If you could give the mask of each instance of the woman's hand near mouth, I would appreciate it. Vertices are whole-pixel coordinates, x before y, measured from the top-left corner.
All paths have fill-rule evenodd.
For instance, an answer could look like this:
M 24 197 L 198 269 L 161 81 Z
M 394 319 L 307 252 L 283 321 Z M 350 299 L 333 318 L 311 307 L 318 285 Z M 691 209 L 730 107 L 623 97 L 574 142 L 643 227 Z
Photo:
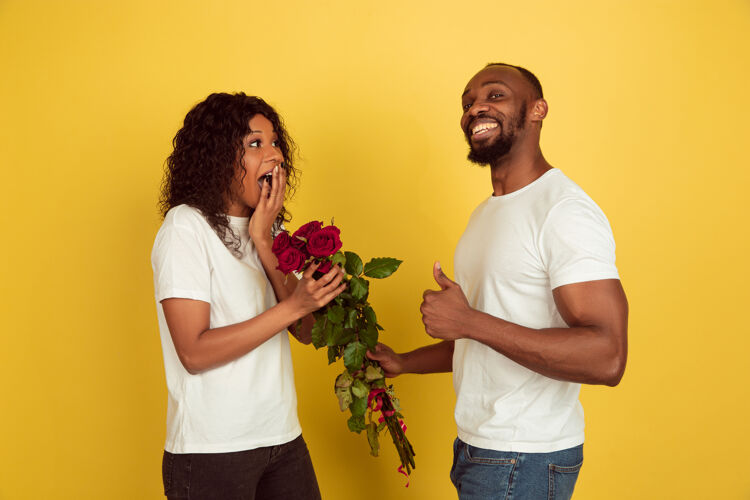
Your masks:
M 285 169 L 278 166 L 272 169 L 271 182 L 263 182 L 258 202 L 250 219 L 248 231 L 251 239 L 260 252 L 260 246 L 268 246 L 269 252 L 272 245 L 272 227 L 283 205 L 286 185 L 286 173 Z
M 292 296 L 297 287 L 298 279 L 292 274 L 286 276 L 277 269 L 278 261 L 272 250 L 273 241 L 271 231 L 277 216 L 283 205 L 286 186 L 286 171 L 282 166 L 277 166 L 272 170 L 271 182 L 263 182 L 258 203 L 250 219 L 248 231 L 258 253 L 261 263 L 274 291 L 278 302 L 282 302 Z M 301 319 L 302 324 L 300 329 L 296 323 L 288 327 L 289 331 L 302 343 L 311 343 L 311 331 L 314 321 L 312 315 L 308 314 Z M 342 292 L 343 288 L 337 290 L 336 295 Z M 342 274 L 341 268 L 336 268 L 338 273 Z M 340 282 L 336 282 L 334 286 L 338 286 Z

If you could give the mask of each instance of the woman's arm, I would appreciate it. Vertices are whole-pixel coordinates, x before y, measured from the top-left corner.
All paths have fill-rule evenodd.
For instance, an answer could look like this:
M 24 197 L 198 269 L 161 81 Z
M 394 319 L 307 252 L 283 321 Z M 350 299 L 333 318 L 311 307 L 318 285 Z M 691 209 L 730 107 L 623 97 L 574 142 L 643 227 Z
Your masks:
M 291 295 L 297 286 L 298 280 L 293 274 L 285 275 L 277 269 L 278 261 L 272 250 L 273 241 L 271 237 L 271 229 L 283 205 L 286 182 L 286 170 L 276 167 L 272 173 L 272 182 L 270 186 L 264 181 L 259 201 L 251 217 L 248 230 L 257 251 L 265 272 L 274 290 L 277 300 L 281 302 Z M 312 315 L 303 316 L 301 327 L 297 329 L 297 321 L 292 322 L 288 327 L 290 331 L 300 342 L 308 345 L 311 341 L 311 332 L 314 321 Z M 343 272 L 337 267 L 333 268 L 343 277 Z M 317 265 L 313 265 L 313 271 L 317 269 Z
M 276 305 L 255 317 L 239 323 L 218 328 L 210 329 L 210 306 L 207 302 L 181 298 L 171 298 L 161 301 L 166 320 L 178 357 L 187 371 L 194 374 L 216 367 L 238 358 L 251 351 L 288 326 L 328 303 L 345 289 L 346 285 L 341 283 L 342 275 L 333 269 L 318 280 L 312 279 L 313 267 L 310 267 L 305 273 L 291 294 Z
M 274 290 L 277 300 L 281 302 L 293 293 L 298 281 L 294 275 L 285 275 L 277 269 L 278 261 L 272 250 L 272 227 L 283 205 L 286 182 L 286 173 L 284 169 L 277 166 L 272 170 L 272 184 L 264 182 L 258 204 L 255 208 L 248 227 L 249 235 L 257 251 L 265 272 Z

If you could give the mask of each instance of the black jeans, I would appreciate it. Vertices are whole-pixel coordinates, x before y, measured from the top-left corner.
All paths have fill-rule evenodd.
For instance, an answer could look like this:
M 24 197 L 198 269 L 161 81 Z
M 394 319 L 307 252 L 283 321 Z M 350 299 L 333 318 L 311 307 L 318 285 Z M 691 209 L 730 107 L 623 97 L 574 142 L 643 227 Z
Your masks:
M 168 499 L 266 500 L 283 499 L 320 500 L 321 496 L 308 450 L 304 439 L 300 436 L 289 443 L 239 452 L 175 454 L 164 451 L 162 470 L 165 494 Z

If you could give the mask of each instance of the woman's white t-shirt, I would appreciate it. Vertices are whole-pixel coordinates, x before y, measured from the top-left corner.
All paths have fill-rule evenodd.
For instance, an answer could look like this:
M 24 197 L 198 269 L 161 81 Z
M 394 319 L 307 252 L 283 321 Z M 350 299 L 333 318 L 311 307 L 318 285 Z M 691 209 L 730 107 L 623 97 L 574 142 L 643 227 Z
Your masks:
M 210 329 L 242 322 L 256 316 L 277 304 L 273 289 L 264 271 L 256 250 L 248 235 L 249 218 L 229 217 L 231 227 L 241 238 L 241 258 L 235 257 L 222 242 L 198 210 L 186 205 L 180 205 L 169 210 L 157 234 L 151 256 L 158 317 L 168 392 L 167 427 L 165 450 L 174 453 L 211 453 L 240 451 L 289 442 L 301 434 L 296 408 L 297 403 L 288 333 L 285 329 L 242 357 L 216 368 L 195 375 L 188 373 L 179 360 L 165 319 L 161 301 L 170 298 L 186 298 L 210 303 Z

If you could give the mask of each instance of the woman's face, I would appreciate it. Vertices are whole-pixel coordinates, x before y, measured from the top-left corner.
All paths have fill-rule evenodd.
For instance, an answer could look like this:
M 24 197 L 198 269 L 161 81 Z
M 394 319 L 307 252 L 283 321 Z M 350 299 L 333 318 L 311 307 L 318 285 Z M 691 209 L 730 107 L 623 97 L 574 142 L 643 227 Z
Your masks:
M 228 211 L 228 215 L 248 216 L 257 205 L 260 197 L 263 176 L 271 172 L 275 166 L 283 162 L 284 158 L 277 142 L 278 138 L 271 122 L 264 115 L 257 114 L 249 120 L 250 133 L 243 138 L 243 152 L 242 160 L 245 170 L 244 177 L 242 177 L 242 169 L 238 166 L 236 187 L 235 198 L 230 204 Z

